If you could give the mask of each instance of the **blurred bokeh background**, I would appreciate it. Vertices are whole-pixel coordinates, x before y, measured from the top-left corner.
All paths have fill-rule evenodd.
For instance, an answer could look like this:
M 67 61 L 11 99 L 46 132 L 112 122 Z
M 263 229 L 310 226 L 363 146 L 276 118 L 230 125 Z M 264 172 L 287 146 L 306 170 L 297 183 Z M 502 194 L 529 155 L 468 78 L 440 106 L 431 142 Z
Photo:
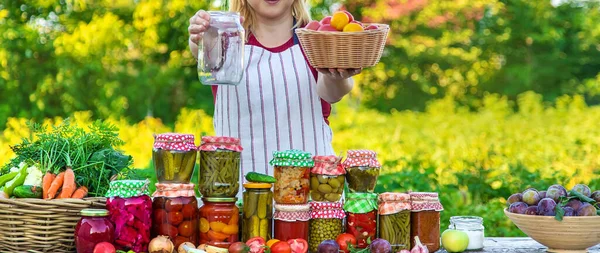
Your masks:
M 350 10 L 358 20 L 390 24 L 391 32 L 381 63 L 356 77 L 357 86 L 351 95 L 335 106 L 331 121 L 335 148 L 340 152 L 355 148 L 365 148 L 377 151 L 384 165 L 377 191 L 439 191 L 444 205 L 443 228 L 451 215 L 478 215 L 484 217 L 487 236 L 518 236 L 523 235 L 502 213 L 506 197 L 529 187 L 544 189 L 557 182 L 571 188 L 575 183 L 586 183 L 596 190 L 600 189 L 600 37 L 600 1 L 497 0 L 309 0 L 313 19 L 319 19 L 340 8 Z M 122 149 L 133 156 L 136 168 L 151 172 L 152 134 L 167 131 L 189 132 L 197 135 L 212 134 L 212 96 L 209 88 L 198 81 L 194 60 L 187 46 L 188 19 L 199 9 L 220 9 L 223 3 L 206 0 L 9 0 L 0 2 L 0 164 L 6 163 L 13 155 L 10 147 L 31 134 L 26 125 L 30 120 L 56 125 L 68 117 L 78 124 L 84 125 L 98 119 L 110 121 L 119 127 L 121 136 L 126 142 Z

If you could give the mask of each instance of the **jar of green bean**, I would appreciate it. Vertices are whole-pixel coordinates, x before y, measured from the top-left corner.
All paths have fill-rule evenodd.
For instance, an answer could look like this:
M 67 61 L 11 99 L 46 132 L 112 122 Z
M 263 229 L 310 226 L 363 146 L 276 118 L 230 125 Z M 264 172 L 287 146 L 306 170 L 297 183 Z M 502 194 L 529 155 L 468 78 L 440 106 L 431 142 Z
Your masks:
M 392 247 L 392 252 L 398 252 L 402 250 L 410 250 L 410 218 L 411 212 L 410 195 L 405 193 L 397 193 L 387 192 L 379 195 L 379 237 L 388 241 Z
M 235 197 L 239 191 L 240 161 L 240 157 L 242 149 L 239 138 L 227 137 L 223 137 L 203 136 L 202 143 L 199 148 L 200 152 L 199 190 L 203 197 Z
M 318 246 L 323 240 L 335 240 L 343 231 L 343 220 L 345 216 L 344 210 L 342 208 L 343 206 L 341 202 L 316 202 L 310 202 L 311 208 L 311 218 L 309 226 L 309 252 L 317 252 Z
M 155 136 L 155 141 L 153 147 L 152 157 L 157 177 L 158 183 L 178 183 L 185 184 L 189 183 L 196 163 L 197 151 L 194 141 L 194 135 L 190 134 L 166 133 Z
M 348 183 L 348 190 L 351 192 L 373 192 L 375 188 L 380 171 L 381 166 L 377 159 L 375 152 L 370 150 L 348 150 L 347 157 L 343 164 L 346 171 L 346 179 Z

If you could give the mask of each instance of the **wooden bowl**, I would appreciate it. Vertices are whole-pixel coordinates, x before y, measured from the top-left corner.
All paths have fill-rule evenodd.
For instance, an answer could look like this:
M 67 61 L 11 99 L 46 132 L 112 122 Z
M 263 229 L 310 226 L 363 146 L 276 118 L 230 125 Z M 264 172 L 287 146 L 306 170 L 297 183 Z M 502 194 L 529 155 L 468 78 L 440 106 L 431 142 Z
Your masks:
M 550 216 L 539 216 L 510 213 L 506 208 L 504 212 L 515 225 L 522 231 L 534 240 L 547 247 L 549 252 L 586 252 L 586 249 L 594 246 L 600 243 L 600 216 L 580 217 L 564 217 L 563 221 L 558 221 Z

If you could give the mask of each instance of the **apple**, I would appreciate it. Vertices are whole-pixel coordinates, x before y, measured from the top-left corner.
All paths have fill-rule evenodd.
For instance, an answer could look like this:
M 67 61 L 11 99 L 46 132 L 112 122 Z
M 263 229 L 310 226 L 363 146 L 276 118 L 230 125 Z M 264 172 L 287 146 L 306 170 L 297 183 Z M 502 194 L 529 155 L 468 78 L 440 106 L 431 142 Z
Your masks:
M 328 31 L 337 32 L 339 31 L 332 26 L 328 24 L 324 25 L 323 25 L 317 30 L 320 31 Z
M 378 28 L 378 26 L 371 24 L 372 25 L 368 25 L 365 29 L 366 30 L 377 30 Z
M 93 253 L 116 253 L 116 249 L 115 248 L 111 243 L 107 242 L 102 242 L 97 244 L 96 244 L 94 248 Z
M 348 16 L 349 20 L 349 22 L 350 22 L 354 21 L 354 17 L 353 16 L 350 12 L 346 11 L 342 11 Z
M 469 244 L 469 237 L 465 232 L 451 229 L 443 231 L 441 238 L 442 244 L 446 251 L 451 253 L 458 252 L 462 252 L 466 250 Z
M 305 28 L 311 30 L 315 30 L 315 31 L 319 29 L 321 26 L 321 24 L 317 21 L 312 21 L 308 23 Z
M 331 18 L 333 17 L 329 16 L 327 16 L 323 18 L 320 22 L 321 25 L 326 25 L 331 23 Z

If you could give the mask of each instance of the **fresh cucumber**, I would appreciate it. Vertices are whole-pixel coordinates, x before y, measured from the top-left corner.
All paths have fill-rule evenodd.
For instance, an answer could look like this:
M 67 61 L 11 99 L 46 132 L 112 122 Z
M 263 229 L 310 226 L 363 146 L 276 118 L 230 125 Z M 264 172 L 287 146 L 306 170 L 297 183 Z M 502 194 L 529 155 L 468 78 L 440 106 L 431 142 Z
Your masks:
M 13 191 L 13 196 L 17 198 L 42 198 L 43 192 L 42 193 L 42 188 L 38 186 L 26 185 L 20 185 L 22 186 L 17 186 Z
M 277 180 L 273 177 L 268 175 L 255 172 L 250 172 L 245 175 L 246 180 L 247 180 L 251 182 L 264 183 L 275 183 L 276 181 Z

